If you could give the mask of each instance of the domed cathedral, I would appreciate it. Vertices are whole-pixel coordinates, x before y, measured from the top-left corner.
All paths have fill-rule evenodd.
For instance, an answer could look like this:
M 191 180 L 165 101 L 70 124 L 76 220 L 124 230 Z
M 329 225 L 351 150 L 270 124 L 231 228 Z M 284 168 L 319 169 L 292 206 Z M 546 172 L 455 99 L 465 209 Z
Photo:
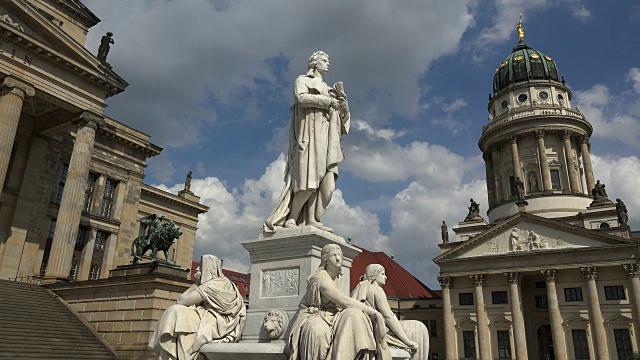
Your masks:
M 578 107 L 572 108 L 572 95 L 552 57 L 525 44 L 521 18 L 517 26 L 518 43 L 495 71 L 488 107 L 488 124 L 483 126 L 479 144 L 485 162 L 488 197 L 488 221 L 482 217 L 481 205 L 472 199 L 468 215 L 454 229 L 456 241 L 450 242 L 446 224 L 442 224 L 441 254 L 433 260 L 440 268 L 439 280 L 442 288 L 446 359 L 474 358 L 487 359 L 625 359 L 640 349 L 640 266 L 637 260 L 640 233 L 629 229 L 627 210 L 622 200 L 610 201 L 607 192 L 616 192 L 595 179 L 591 163 L 589 141 L 593 128 Z
M 493 81 L 493 92 L 488 105 L 489 123 L 482 128 L 482 135 L 478 143 L 485 159 L 489 209 L 488 214 L 490 222 L 518 213 L 516 179 L 523 181 L 525 199 L 528 203 L 527 212 L 546 217 L 572 216 L 585 209 L 592 201 L 590 190 L 596 187 L 589 153 L 590 149 L 589 141 L 593 128 L 581 112 L 571 107 L 572 92 L 566 85 L 563 77 L 559 76 L 558 68 L 552 57 L 532 48 L 524 42 L 523 33 L 517 45 L 496 70 Z

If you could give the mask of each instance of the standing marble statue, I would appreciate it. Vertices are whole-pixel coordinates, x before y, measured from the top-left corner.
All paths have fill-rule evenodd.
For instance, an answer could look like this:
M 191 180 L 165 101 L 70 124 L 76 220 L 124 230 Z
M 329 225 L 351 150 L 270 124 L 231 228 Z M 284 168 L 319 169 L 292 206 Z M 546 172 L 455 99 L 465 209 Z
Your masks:
M 110 50 L 110 45 L 115 43 L 112 37 L 114 33 L 108 32 L 107 31 L 106 35 L 102 36 L 98 50 L 97 58 L 103 61 L 106 61 L 107 56 Z
M 516 195 L 517 201 L 521 202 L 526 200 L 525 199 L 525 195 L 524 191 L 525 187 L 524 186 L 524 182 L 518 177 L 516 177 L 514 187 L 514 192 Z
M 411 360 L 427 360 L 429 353 L 429 335 L 427 327 L 421 322 L 416 320 L 405 320 L 399 321 L 391 309 L 388 302 L 387 297 L 382 286 L 385 285 L 387 279 L 385 270 L 383 266 L 379 264 L 370 264 L 367 267 L 361 281 L 352 292 L 351 297 L 356 299 L 377 310 L 384 316 L 387 333 L 385 340 L 391 347 L 403 349 L 411 353 Z M 390 352 L 380 345 L 379 352 L 382 356 L 377 357 L 384 359 L 391 359 Z
M 622 200 L 618 198 L 616 200 L 616 210 L 618 221 L 620 226 L 625 225 L 627 225 L 628 221 L 628 212 L 626 206 Z
M 184 191 L 190 192 L 191 183 L 192 179 L 192 171 L 189 171 L 186 176 L 185 181 L 184 187 Z
M 176 304 L 168 308 L 161 317 L 149 343 L 149 347 L 158 354 L 160 360 L 198 360 L 199 349 L 205 344 L 212 342 L 222 343 L 237 342 L 240 338 L 246 315 L 246 309 L 243 299 L 236 286 L 222 274 L 222 262 L 216 257 L 212 255 L 203 255 L 200 267 L 194 277 L 195 281 L 193 285 L 179 297 Z
M 446 221 L 442 221 L 441 230 L 441 236 L 443 243 L 449 243 L 449 237 L 448 228 L 445 222 Z
M 320 50 L 311 55 L 308 62 L 308 72 L 296 79 L 293 90 L 295 102 L 291 108 L 291 115 L 289 145 L 285 174 L 285 185 L 275 208 L 262 227 L 265 232 L 273 232 L 278 227 L 288 228 L 297 226 L 310 225 L 326 231 L 334 230 L 319 222 L 331 199 L 338 176 L 338 163 L 344 159 L 341 141 L 342 135 L 348 133 L 350 125 L 350 115 L 346 96 L 341 82 L 337 83 L 331 88 L 322 80 L 329 70 L 329 56 Z

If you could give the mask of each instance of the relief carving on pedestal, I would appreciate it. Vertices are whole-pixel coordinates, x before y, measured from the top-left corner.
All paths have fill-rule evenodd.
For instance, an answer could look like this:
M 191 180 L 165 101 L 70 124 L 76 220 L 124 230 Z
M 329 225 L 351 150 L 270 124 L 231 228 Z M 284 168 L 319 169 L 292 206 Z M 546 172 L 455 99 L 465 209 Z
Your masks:
M 264 270 L 262 273 L 261 283 L 262 281 L 261 297 L 272 297 L 295 296 L 299 295 L 299 285 L 300 281 L 299 268 L 288 268 L 286 269 L 282 269 Z

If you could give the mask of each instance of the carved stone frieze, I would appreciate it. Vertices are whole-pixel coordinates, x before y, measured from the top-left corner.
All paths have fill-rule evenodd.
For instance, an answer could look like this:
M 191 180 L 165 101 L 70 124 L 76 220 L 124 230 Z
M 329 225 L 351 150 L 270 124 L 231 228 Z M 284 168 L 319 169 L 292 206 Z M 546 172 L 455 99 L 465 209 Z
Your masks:
M 586 280 L 596 280 L 597 276 L 597 268 L 592 266 L 590 267 L 580 267 L 580 269 L 582 273 Z
M 262 272 L 261 283 L 262 281 L 261 297 L 272 297 L 295 296 L 299 295 L 300 269 L 296 267 L 296 268 L 265 270 Z
M 24 28 L 18 23 L 14 21 L 13 20 L 8 14 L 2 14 L 4 15 L 0 15 L 0 21 L 1 21 L 18 30 L 25 32 Z
M 448 276 L 438 276 L 437 279 L 443 289 L 446 288 L 451 288 L 451 287 L 453 284 L 453 278 L 452 278 Z
M 557 280 L 557 270 L 555 269 L 542 269 L 541 272 L 547 283 L 552 282 L 556 282 Z
M 483 274 L 472 274 L 474 275 L 470 275 L 470 277 L 472 281 L 475 286 L 482 286 L 485 279 Z

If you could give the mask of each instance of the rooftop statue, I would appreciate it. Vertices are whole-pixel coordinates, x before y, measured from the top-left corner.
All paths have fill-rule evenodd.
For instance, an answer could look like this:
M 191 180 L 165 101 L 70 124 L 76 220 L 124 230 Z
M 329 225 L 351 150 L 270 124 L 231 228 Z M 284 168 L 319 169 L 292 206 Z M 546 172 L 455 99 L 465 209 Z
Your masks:
M 447 226 L 445 222 L 446 221 L 442 221 L 441 230 L 441 236 L 443 243 L 448 243 L 449 241 L 448 227 Z
M 173 264 L 168 255 L 168 251 L 175 239 L 179 238 L 184 232 L 174 222 L 170 220 L 162 222 L 165 216 L 161 214 L 152 214 L 137 220 L 141 225 L 141 235 L 132 242 L 131 249 L 131 254 L 134 258 L 132 263 L 137 264 L 141 264 L 143 255 L 148 251 L 151 250 L 152 261 L 156 261 L 158 249 L 164 252 L 165 262 Z
M 385 326 L 383 315 L 377 310 L 363 303 L 344 294 L 340 287 L 342 259 L 342 250 L 338 245 L 330 244 L 324 246 L 321 252 L 321 267 L 308 278 L 306 293 L 300 305 L 300 309 L 293 322 L 285 350 L 285 354 L 289 360 L 360 359 L 375 359 L 377 350 L 387 345 L 384 339 L 386 335 Z
M 218 343 L 229 343 L 239 341 L 246 317 L 246 308 L 243 299 L 236 286 L 222 274 L 222 261 L 215 256 L 211 255 L 203 255 L 201 264 L 194 277 L 195 283 L 179 297 L 176 304 L 168 308 L 161 317 L 149 343 L 149 347 L 158 354 L 160 359 L 195 360 L 199 358 L 199 350 L 203 345 L 211 342 Z
M 341 141 L 342 135 L 347 134 L 350 126 L 350 115 L 346 96 L 342 82 L 335 83 L 334 87 L 329 87 L 322 78 L 329 72 L 329 56 L 320 50 L 312 54 L 308 62 L 308 72 L 296 79 L 293 89 L 294 101 L 291 111 L 289 146 L 285 174 L 285 185 L 275 208 L 263 225 L 263 231 L 272 232 L 281 227 L 287 228 L 299 226 L 310 225 L 329 232 L 334 230 L 319 222 L 332 197 L 338 175 L 338 165 L 344 158 Z
M 465 217 L 465 221 L 481 219 L 480 215 L 480 211 L 479 204 L 472 199 L 470 199 L 470 205 L 468 208 L 469 212 L 466 218 Z
M 628 212 L 626 206 L 622 200 L 618 198 L 616 200 L 616 210 L 618 221 L 621 226 L 623 225 L 627 225 L 628 221 Z
M 184 187 L 184 191 L 190 192 L 191 183 L 192 179 L 192 171 L 189 171 L 186 176 Z
M 522 27 L 522 14 L 520 14 L 520 20 L 518 24 L 517 25 L 518 38 L 518 42 L 521 43 L 524 41 L 524 31 Z
M 110 44 L 114 44 L 114 40 L 112 39 L 113 33 L 107 31 L 106 35 L 102 36 L 98 50 L 97 57 L 99 60 L 106 61 L 107 56 L 110 50 Z
M 370 264 L 367 267 L 361 281 L 352 292 L 351 297 L 381 312 L 385 320 L 387 335 L 384 341 L 390 346 L 408 351 L 412 355 L 410 360 L 427 360 L 429 353 L 429 337 L 428 330 L 422 322 L 415 320 L 405 320 L 399 321 L 391 309 L 388 302 L 387 297 L 382 286 L 385 285 L 387 279 L 385 270 L 383 266 L 379 264 Z M 391 359 L 388 349 L 384 350 L 381 346 L 378 352 L 383 354 L 382 359 Z

